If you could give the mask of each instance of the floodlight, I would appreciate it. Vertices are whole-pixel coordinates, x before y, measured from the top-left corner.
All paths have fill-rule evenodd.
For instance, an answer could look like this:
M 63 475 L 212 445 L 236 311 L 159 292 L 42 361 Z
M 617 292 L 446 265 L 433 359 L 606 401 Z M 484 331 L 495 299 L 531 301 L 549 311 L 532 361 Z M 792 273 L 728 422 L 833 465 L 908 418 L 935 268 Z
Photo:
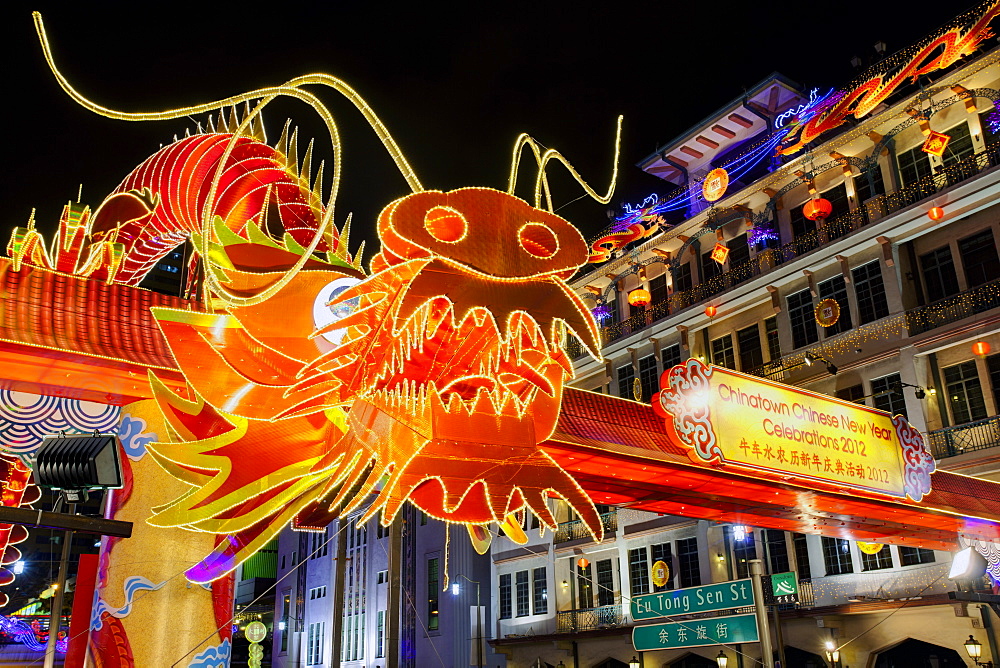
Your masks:
M 123 487 L 118 438 L 113 434 L 94 434 L 90 435 L 62 435 L 46 437 L 37 451 L 34 467 L 34 480 L 39 487 L 62 491 L 67 501 L 71 503 L 86 502 L 88 491 L 96 489 L 117 489 Z
M 967 547 L 954 555 L 948 577 L 952 580 L 974 580 L 982 577 L 985 573 L 987 565 L 986 559 L 973 547 Z

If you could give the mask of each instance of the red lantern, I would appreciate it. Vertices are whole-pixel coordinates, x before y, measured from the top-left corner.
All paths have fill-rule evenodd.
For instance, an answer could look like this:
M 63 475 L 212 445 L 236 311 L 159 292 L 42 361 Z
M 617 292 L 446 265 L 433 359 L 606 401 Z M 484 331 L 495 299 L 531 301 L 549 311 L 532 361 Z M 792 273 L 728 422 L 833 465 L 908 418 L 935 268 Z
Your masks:
M 577 562 L 577 566 L 581 569 L 586 569 L 589 565 L 590 564 L 589 560 L 583 557 L 580 557 Z
M 972 346 L 972 350 L 973 354 L 979 356 L 984 357 L 990 353 L 991 347 L 989 343 L 984 341 L 976 341 Z
M 934 221 L 940 221 L 944 216 L 944 212 L 943 208 L 935 206 L 930 209 L 927 214 L 930 219 Z
M 713 318 L 717 313 L 717 307 L 713 305 L 710 305 L 705 308 L 705 313 L 709 318 Z
M 628 296 L 628 301 L 632 306 L 643 307 L 649 304 L 651 300 L 651 296 L 650 292 L 642 288 L 638 288 L 630 292 Z
M 821 198 L 808 201 L 803 208 L 803 215 L 808 219 L 813 221 L 827 218 L 832 212 L 832 205 L 828 200 Z

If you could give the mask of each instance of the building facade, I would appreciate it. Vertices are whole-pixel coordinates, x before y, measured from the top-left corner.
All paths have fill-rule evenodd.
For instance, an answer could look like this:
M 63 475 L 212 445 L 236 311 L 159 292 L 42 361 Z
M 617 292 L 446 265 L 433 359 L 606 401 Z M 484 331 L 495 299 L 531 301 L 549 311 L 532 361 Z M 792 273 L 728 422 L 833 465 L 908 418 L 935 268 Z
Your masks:
M 774 75 L 638 165 L 666 182 L 661 192 L 626 208 L 607 235 L 606 256 L 572 283 L 602 318 L 602 360 L 596 361 L 570 342 L 579 388 L 649 402 L 664 370 L 691 358 L 903 415 L 924 434 L 939 468 L 997 480 L 1000 439 L 1000 263 L 996 246 L 1000 233 L 1000 112 L 1000 50 L 989 40 L 974 55 L 901 86 L 872 112 L 829 131 L 796 153 L 780 157 L 781 128 L 806 120 L 838 100 Z M 503 538 L 493 544 L 495 647 L 507 656 L 507 666 L 626 667 L 634 657 L 643 666 L 715 666 L 720 645 L 637 654 L 632 647 L 628 600 L 634 595 L 746 577 L 749 559 L 762 559 L 765 572 L 796 572 L 802 599 L 777 611 L 782 666 L 827 666 L 826 644 L 840 648 L 840 666 L 967 666 L 963 644 L 971 634 L 983 644 L 983 660 L 997 660 L 994 612 L 948 598 L 956 586 L 947 576 L 952 554 L 913 547 L 860 545 L 848 535 L 834 537 L 743 527 L 737 517 L 696 520 L 604 507 L 605 539 L 596 545 L 562 506 L 559 530 L 519 546 Z M 708 201 L 702 186 L 719 166 L 728 170 L 729 186 L 717 201 Z M 753 666 L 759 646 L 722 647 L 732 665 Z M 650 566 L 660 559 L 671 565 L 670 581 L 658 589 L 651 581 Z M 896 73 L 915 52 L 911 50 L 885 60 L 883 72 Z M 929 142 L 937 133 L 948 138 L 943 152 Z M 819 217 L 809 215 L 817 198 L 826 201 Z M 635 240 L 617 248 L 616 236 Z

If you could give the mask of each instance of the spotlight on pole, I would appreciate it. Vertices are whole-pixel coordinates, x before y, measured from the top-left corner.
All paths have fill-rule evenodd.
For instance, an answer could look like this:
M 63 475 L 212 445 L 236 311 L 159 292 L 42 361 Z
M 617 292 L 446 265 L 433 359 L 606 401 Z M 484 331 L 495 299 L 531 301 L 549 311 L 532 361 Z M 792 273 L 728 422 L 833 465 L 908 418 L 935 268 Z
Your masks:
M 119 489 L 123 486 L 118 437 L 112 434 L 96 434 L 90 435 L 67 435 L 51 436 L 44 439 L 37 452 L 34 468 L 34 481 L 40 487 L 61 491 L 66 501 L 70 503 L 81 503 L 86 501 L 90 490 Z

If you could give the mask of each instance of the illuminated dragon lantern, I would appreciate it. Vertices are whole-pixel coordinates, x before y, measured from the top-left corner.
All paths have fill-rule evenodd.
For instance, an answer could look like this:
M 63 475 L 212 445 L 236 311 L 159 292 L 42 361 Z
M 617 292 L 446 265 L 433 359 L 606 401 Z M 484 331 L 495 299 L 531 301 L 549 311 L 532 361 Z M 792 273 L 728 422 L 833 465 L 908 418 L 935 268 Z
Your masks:
M 557 151 L 544 149 L 524 134 L 515 143 L 508 189 L 464 188 L 446 192 L 424 189 L 376 115 L 345 83 L 326 75 L 311 75 L 215 103 L 158 113 L 130 114 L 99 107 L 76 92 L 55 68 L 37 15 L 42 45 L 58 81 L 75 100 L 100 114 L 126 120 L 165 120 L 247 104 L 243 119 L 231 114 L 224 131 L 193 135 L 167 146 L 132 173 L 83 228 L 79 257 L 113 257 L 107 279 L 135 284 L 155 261 L 186 238 L 192 239 L 204 271 L 202 310 L 158 307 L 152 311 L 188 385 L 178 394 L 151 373 L 152 390 L 171 433 L 147 448 L 164 469 L 192 487 L 173 502 L 153 509 L 151 524 L 222 535 L 216 551 L 186 573 L 191 581 L 208 582 L 225 575 L 288 524 L 309 531 L 368 503 L 363 520 L 378 515 L 386 526 L 407 500 L 435 518 L 466 525 L 480 540 L 492 523 L 510 526 L 511 514 L 530 509 L 546 527 L 556 528 L 546 499 L 559 496 L 573 506 L 595 537 L 603 535 L 598 513 L 586 493 L 543 449 L 558 420 L 563 384 L 574 372 L 563 347 L 570 333 L 599 357 L 598 328 L 590 312 L 565 281 L 589 260 L 587 243 L 573 225 L 553 213 L 545 168 L 552 160 L 563 164 L 589 195 L 605 203 L 612 197 L 595 193 Z M 326 85 L 345 95 L 363 113 L 388 150 L 413 192 L 385 206 L 376 224 L 381 247 L 364 269 L 360 252 L 348 253 L 348 221 L 338 233 L 332 222 L 340 169 L 340 142 L 333 119 L 306 85 Z M 266 103 L 282 95 L 308 102 L 327 124 L 333 149 L 333 178 L 329 199 L 323 203 L 321 178 L 310 188 L 309 167 L 298 168 L 294 136 L 285 132 L 276 150 L 262 142 L 259 115 Z M 520 155 L 528 147 L 538 164 L 533 204 L 514 196 Z M 37 262 L 55 262 L 22 229 L 20 254 Z

